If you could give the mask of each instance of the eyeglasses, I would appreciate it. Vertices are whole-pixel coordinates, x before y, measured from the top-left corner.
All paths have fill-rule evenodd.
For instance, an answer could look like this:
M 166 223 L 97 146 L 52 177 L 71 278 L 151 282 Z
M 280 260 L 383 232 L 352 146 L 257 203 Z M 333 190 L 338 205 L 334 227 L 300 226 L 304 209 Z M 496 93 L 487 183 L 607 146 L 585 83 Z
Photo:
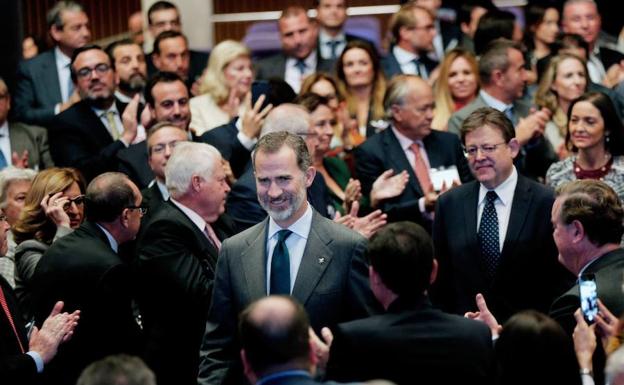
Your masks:
M 67 212 L 70 208 L 72 203 L 73 203 L 77 206 L 81 206 L 84 204 L 85 200 L 85 195 L 79 195 L 73 198 L 68 198 L 67 203 L 66 201 L 63 205 L 63 210 Z
M 507 145 L 507 141 L 495 144 L 486 144 L 478 146 L 473 146 L 465 148 L 464 149 L 465 156 L 468 158 L 473 158 L 477 156 L 478 151 L 481 151 L 482 154 L 491 154 L 497 150 L 498 146 Z
M 105 63 L 101 63 L 93 67 L 84 67 L 76 71 L 76 77 L 82 79 L 91 78 L 92 74 L 94 70 L 100 75 L 102 75 L 106 73 L 110 70 L 111 70 L 111 66 Z
M 140 210 L 140 212 L 141 216 L 145 216 L 148 211 L 148 208 L 144 206 L 126 206 L 127 209 L 134 210 Z
M 151 153 L 154 154 L 162 154 L 168 146 L 170 150 L 173 150 L 179 141 L 175 140 L 177 141 L 173 141 L 166 143 L 160 143 L 155 145 L 151 147 Z

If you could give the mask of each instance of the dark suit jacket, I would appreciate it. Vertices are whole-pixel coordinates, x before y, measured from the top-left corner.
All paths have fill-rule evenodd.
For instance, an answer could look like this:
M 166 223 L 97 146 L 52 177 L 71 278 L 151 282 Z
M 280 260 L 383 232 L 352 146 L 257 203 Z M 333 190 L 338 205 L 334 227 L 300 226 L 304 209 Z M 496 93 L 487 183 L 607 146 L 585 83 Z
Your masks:
M 278 54 L 262 59 L 257 62 L 255 67 L 256 73 L 256 79 L 261 80 L 268 80 L 272 78 L 277 78 L 284 79 L 285 73 L 287 56 L 283 53 L 278 53 Z M 332 61 L 323 59 L 319 56 L 317 56 L 316 72 L 332 73 L 333 70 Z
M 545 313 L 554 299 L 568 287 L 570 276 L 557 261 L 558 253 L 552 237 L 552 227 L 550 216 L 554 195 L 551 189 L 518 175 L 506 234 L 496 275 L 491 283 L 486 280 L 477 237 L 477 203 L 480 184 L 475 181 L 455 188 L 440 196 L 436 206 L 433 235 L 436 257 L 439 263 L 438 279 L 434 285 L 432 295 L 437 305 L 450 312 L 462 315 L 468 311 L 476 311 L 475 297 L 478 292 L 484 295 L 490 309 L 501 324 L 513 314 L 524 309 L 535 309 Z
M 187 85 L 192 86 L 193 82 L 201 77 L 202 74 L 207 65 L 209 57 L 209 53 L 192 50 L 190 50 L 189 76 L 188 77 Z M 151 54 L 146 55 L 146 59 L 148 74 L 150 77 L 158 71 L 154 65 L 152 59 L 153 53 L 149 53 Z
M 363 259 L 366 241 L 363 237 L 341 225 L 335 223 L 314 212 L 310 231 L 292 293 L 293 297 L 303 305 L 309 316 L 311 326 L 318 332 L 323 327 L 367 316 L 376 311 L 376 303 L 368 286 L 366 265 Z M 240 372 L 231 369 L 239 357 L 239 346 L 236 339 L 237 315 L 251 302 L 267 295 L 266 286 L 266 251 L 268 218 L 255 226 L 226 240 L 220 252 L 209 320 L 202 345 L 199 384 L 217 384 L 229 380 L 231 375 L 239 376 Z
M 381 62 L 381 66 L 384 73 L 387 79 L 390 79 L 396 75 L 402 74 L 403 72 L 400 65 L 397 60 L 392 51 L 391 48 L 386 56 L 382 57 Z M 421 55 L 422 61 L 429 75 L 437 67 L 438 63 L 430 59 L 425 55 Z
M 598 56 L 603 64 L 605 71 L 609 69 L 612 65 L 620 63 L 624 58 L 624 54 L 618 51 L 608 48 L 609 47 L 600 46 Z
M 392 381 L 398 385 L 410 385 L 415 383 L 444 385 L 467 384 L 494 384 L 494 354 L 490 331 L 485 324 L 457 316 L 444 313 L 432 307 L 428 299 L 422 299 L 406 301 L 399 298 L 391 304 L 385 314 L 378 315 L 337 325 L 332 331 L 334 335 L 327 371 L 327 378 L 338 381 L 364 381 L 376 379 L 384 379 Z
M 75 167 L 80 170 L 87 181 L 104 172 L 111 171 L 117 171 L 118 167 L 117 156 L 118 151 L 126 147 L 120 140 L 114 140 L 100 119 L 85 101 L 81 101 L 56 116 L 50 124 L 49 131 L 50 148 L 55 164 L 60 167 Z M 117 104 L 119 114 L 123 113 L 121 106 Z
M 224 159 L 230 162 L 230 166 L 235 177 L 239 178 L 250 165 L 251 156 L 251 152 L 241 144 L 237 137 L 239 131 L 235 124 L 237 119 L 235 119 L 226 124 L 207 131 L 198 138 L 198 142 L 203 142 L 211 145 L 218 149 Z
M 345 37 L 346 43 L 353 41 L 361 41 L 370 44 L 374 51 L 376 50 L 375 45 L 369 40 L 365 38 L 357 36 L 347 33 L 345 33 Z M 323 58 L 323 60 L 327 61 L 329 65 L 328 67 L 331 71 L 332 74 L 337 59 L 340 56 L 341 52 L 337 52 L 337 58 L 334 60 L 327 58 Z M 317 57 L 322 58 L 320 46 L 321 46 L 320 38 L 317 38 L 317 46 L 316 51 L 317 53 Z
M 40 260 L 33 277 L 33 311 L 37 325 L 41 325 L 57 300 L 65 301 L 64 310 L 71 312 L 81 309 L 81 317 L 72 339 L 64 344 L 53 361 L 48 364 L 43 374 L 49 385 L 74 384 L 80 373 L 88 364 L 111 354 L 124 353 L 137 355 L 142 349 L 142 341 L 140 331 L 134 319 L 131 305 L 134 281 L 130 269 L 112 249 L 106 235 L 95 223 L 87 221 L 73 232 L 54 242 Z
M 138 240 L 138 252 L 139 302 L 147 344 L 145 357 L 148 365 L 154 370 L 160 385 L 196 384 L 200 342 L 203 335 L 213 287 L 214 274 L 217 261 L 218 251 L 201 230 L 172 202 L 163 202 L 157 212 L 152 215 L 142 229 L 142 234 Z M 222 240 L 235 233 L 233 225 L 226 216 L 222 216 L 213 226 L 215 233 Z
M 9 123 L 9 139 L 12 152 L 17 152 L 19 157 L 26 149 L 28 152 L 28 166 L 33 169 L 40 170 L 54 166 L 50 152 L 48 142 L 48 134 L 46 129 L 42 127 L 23 124 L 16 121 L 16 123 Z
M 20 346 L 16 338 L 15 333 L 6 316 L 4 310 L 0 307 L 0 376 L 3 384 L 13 385 L 32 384 L 37 371 L 34 359 L 25 354 L 21 353 Z M 0 274 L 0 286 L 4 294 L 10 314 L 12 318 L 22 345 L 28 351 L 28 341 L 24 327 L 24 323 L 16 299 L 10 286 Z
M 522 147 L 521 151 L 514 161 L 514 162 L 520 173 L 534 180 L 543 180 L 550 165 L 558 160 L 550 142 L 543 137 L 531 140 L 527 145 Z M 460 135 L 460 128 L 464 120 L 473 112 L 479 108 L 488 106 L 482 97 L 479 96 L 469 104 L 452 115 L 448 123 L 448 131 Z M 514 122 L 529 115 L 531 106 L 521 99 L 514 102 Z
M 243 173 L 232 187 L 226 201 L 226 211 L 230 217 L 234 220 L 236 227 L 240 230 L 246 229 L 260 222 L 266 218 L 267 214 L 258 201 L 255 177 L 253 167 L 248 167 Z M 312 184 L 307 190 L 307 198 L 311 205 L 324 217 L 329 217 L 328 207 L 332 204 L 328 189 L 322 176 L 317 172 Z
M 388 169 L 392 169 L 397 173 L 407 169 L 409 175 L 409 182 L 402 194 L 398 197 L 381 202 L 380 208 L 388 214 L 388 221 L 395 221 L 408 220 L 426 224 L 421 215 L 418 205 L 418 200 L 425 195 L 412 168 L 393 130 L 389 128 L 371 137 L 355 149 L 356 167 L 356 174 L 362 185 L 362 193 L 367 197 L 370 193 L 374 182 L 378 176 Z M 461 146 L 457 137 L 449 133 L 432 130 L 430 134 L 423 139 L 424 145 L 432 168 L 456 166 L 462 182 L 471 181 L 472 177 Z
M 141 190 L 142 200 L 142 204 L 148 207 L 148 211 L 147 215 L 142 220 L 142 222 L 146 223 L 146 217 L 154 214 L 160 207 L 165 201 L 161 192 L 155 180 L 154 183 L 149 187 L 145 188 Z
M 55 115 L 54 110 L 55 105 L 62 102 L 62 97 L 56 65 L 54 50 L 50 50 L 40 54 L 29 60 L 21 62 L 18 67 L 17 74 L 16 89 L 13 96 L 15 119 L 26 123 L 47 126 Z
M 124 173 L 141 189 L 145 189 L 154 178 L 154 175 L 148 163 L 148 154 L 146 140 L 140 142 L 121 149 L 117 153 L 118 170 Z

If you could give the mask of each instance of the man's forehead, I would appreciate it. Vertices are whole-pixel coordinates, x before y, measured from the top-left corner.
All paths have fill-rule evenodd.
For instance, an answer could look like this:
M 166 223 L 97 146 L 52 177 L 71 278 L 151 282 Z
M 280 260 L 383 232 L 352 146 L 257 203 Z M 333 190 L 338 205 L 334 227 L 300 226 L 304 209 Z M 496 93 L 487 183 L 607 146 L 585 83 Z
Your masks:
M 183 82 L 178 80 L 171 82 L 160 82 L 154 85 L 152 92 L 154 99 L 159 101 L 164 99 L 185 98 L 189 97 L 187 89 Z
M 154 23 L 166 21 L 173 21 L 179 19 L 179 14 L 176 8 L 170 8 L 168 9 L 163 9 L 152 12 L 150 16 L 151 22 Z
M 110 64 L 110 60 L 107 54 L 103 51 L 99 49 L 90 49 L 80 53 L 76 58 L 73 65 L 77 68 L 80 68 L 80 64 L 87 62 L 93 62 Z
M 141 48 L 136 44 L 121 44 L 114 48 L 113 52 L 113 56 L 116 60 L 121 58 L 122 57 L 132 55 L 141 54 L 139 55 L 144 55 L 144 54 Z
M 183 52 L 187 50 L 187 42 L 185 38 L 181 36 L 174 36 L 176 37 L 171 37 L 160 41 L 159 46 L 162 56 L 167 52 Z

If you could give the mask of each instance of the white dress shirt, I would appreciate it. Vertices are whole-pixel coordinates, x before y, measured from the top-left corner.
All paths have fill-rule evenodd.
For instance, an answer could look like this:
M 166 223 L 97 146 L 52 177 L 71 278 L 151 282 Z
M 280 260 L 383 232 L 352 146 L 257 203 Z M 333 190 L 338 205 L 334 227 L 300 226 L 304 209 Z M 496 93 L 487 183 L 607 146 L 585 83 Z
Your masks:
M 497 215 L 499 232 L 499 250 L 502 251 L 509 221 L 511 208 L 515 190 L 517 183 L 518 175 L 514 166 L 512 172 L 508 178 L 493 190 L 498 196 L 494 203 Z M 486 202 L 486 195 L 489 190 L 481 184 L 479 190 L 477 213 L 477 227 L 476 231 L 478 231 L 482 215 Z
M 328 34 L 321 28 L 319 32 L 319 48 L 322 58 L 332 60 L 331 47 L 328 43 L 332 41 L 336 41 L 337 42 L 335 51 L 336 59 L 338 58 L 346 46 L 347 42 L 345 33 L 341 32 L 334 37 L 332 37 Z
M 8 121 L 4 120 L 6 121 L 0 126 L 0 150 L 4 156 L 5 159 L 8 167 L 12 165 L 11 156 L 12 150 L 10 144 L 9 130 Z
M 116 128 L 118 134 L 116 135 L 127 147 L 131 143 L 126 143 L 122 140 L 121 140 L 121 136 L 123 132 L 123 125 L 120 114 L 117 109 L 115 101 L 110 106 L 107 110 L 98 109 L 92 106 L 92 109 L 96 115 L 100 120 L 114 139 L 115 135 L 113 133 L 113 128 L 109 126 L 109 123 L 106 114 L 109 110 L 114 112 L 114 117 Z
M 71 78 L 70 69 L 71 58 L 66 56 L 58 47 L 55 47 L 54 52 L 56 63 L 57 72 L 58 76 L 60 89 L 63 102 L 66 102 L 69 98 L 71 96 L 69 92 L 69 83 Z
M 206 227 L 207 223 L 199 214 L 198 215 L 195 211 L 172 198 L 169 200 L 182 211 L 197 227 L 203 234 Z
M 497 110 L 504 113 L 507 109 L 513 107 L 513 104 L 506 104 L 503 102 L 497 99 L 486 92 L 482 89 L 479 92 L 480 97 L 483 99 L 488 106 Z
M 297 93 L 299 93 L 301 86 L 302 80 L 307 76 L 316 72 L 317 62 L 317 54 L 314 49 L 303 61 L 306 65 L 303 76 L 300 71 L 296 65 L 299 60 L 295 58 L 291 57 L 287 57 L 286 63 L 284 79 L 293 89 Z
M 286 229 L 293 231 L 285 241 L 289 253 L 290 271 L 290 292 L 292 292 L 300 265 L 302 260 L 305 248 L 311 227 L 313 212 L 311 206 L 306 201 L 307 208 L 303 216 Z M 267 242 L 266 287 L 266 292 L 270 293 L 271 267 L 272 255 L 278 240 L 278 232 L 283 229 L 271 218 L 269 218 L 268 238 Z

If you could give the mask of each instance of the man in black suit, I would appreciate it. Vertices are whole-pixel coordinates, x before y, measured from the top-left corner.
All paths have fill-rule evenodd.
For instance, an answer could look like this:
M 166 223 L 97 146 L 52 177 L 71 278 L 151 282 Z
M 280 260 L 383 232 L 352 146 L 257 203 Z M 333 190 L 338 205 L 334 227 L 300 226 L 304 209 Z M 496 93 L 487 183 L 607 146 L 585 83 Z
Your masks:
M 70 338 L 79 318 L 79 310 L 71 314 L 62 313 L 63 302 L 56 302 L 52 312 L 43 324 L 40 330 L 34 330 L 29 337 L 24 327 L 24 321 L 12 289 L 8 282 L 0 274 L 0 328 L 0 376 L 5 384 L 11 385 L 36 383 L 37 374 L 44 370 L 44 366 L 55 356 L 59 345 Z M 0 212 L 0 254 L 5 255 L 8 249 L 7 233 L 10 227 L 4 214 Z
M 120 150 L 129 146 L 137 136 L 137 125 L 123 125 L 122 120 L 122 110 L 115 98 L 114 68 L 107 54 L 98 46 L 93 45 L 80 48 L 75 51 L 71 61 L 72 77 L 82 100 L 54 118 L 49 128 L 50 146 L 53 159 L 57 166 L 78 168 L 88 181 L 103 172 L 117 170 L 116 155 Z
M 485 324 L 455 315 L 446 314 L 432 307 L 427 292 L 431 283 L 436 279 L 438 265 L 433 256 L 433 244 L 430 237 L 422 227 L 411 222 L 397 222 L 382 228 L 370 241 L 366 252 L 369 262 L 369 279 L 372 291 L 385 310 L 384 314 L 340 324 L 332 330 L 333 336 L 327 372 L 327 377 L 337 381 L 363 381 L 381 378 L 393 381 L 398 385 L 418 383 L 434 384 L 492 384 L 494 377 L 494 354 L 490 331 Z
M 172 72 L 159 72 L 150 78 L 145 88 L 146 109 L 148 107 L 152 123 L 168 122 L 188 132 L 191 115 L 189 105 L 189 93 L 188 88 L 182 79 L 176 74 Z M 154 180 L 154 175 L 148 163 L 148 149 L 145 140 L 121 150 L 117 154 L 117 159 L 120 171 L 126 174 L 141 188 L 145 188 Z M 191 139 L 190 132 L 188 138 Z
M 169 199 L 170 195 L 165 183 L 165 168 L 176 144 L 188 140 L 188 135 L 186 131 L 168 122 L 160 122 L 150 128 L 147 135 L 147 142 L 148 160 L 149 166 L 154 175 L 154 178 L 148 187 L 141 191 L 144 205 L 148 207 L 150 213 L 154 213 L 161 204 Z
M 439 10 L 442 5 L 442 0 L 415 0 L 414 3 L 429 10 L 434 17 L 434 25 L 436 30 L 436 34 L 433 40 L 433 52 L 437 61 L 441 62 L 445 55 L 445 52 L 455 48 L 459 43 L 461 39 L 461 30 L 456 20 L 447 20 L 441 17 Z
M 362 258 L 366 240 L 358 234 L 319 215 L 306 200 L 306 189 L 312 184 L 316 171 L 312 166 L 309 152 L 303 138 L 290 133 L 281 131 L 267 134 L 260 138 L 253 155 L 258 200 L 270 216 L 264 221 L 226 240 L 219 255 L 211 308 L 201 351 L 199 384 L 220 384 L 231 380 L 239 384 L 241 375 L 240 361 L 237 353 L 240 347 L 234 336 L 236 328 L 236 315 L 252 302 L 269 294 L 291 295 L 305 307 L 313 327 L 318 333 L 322 327 L 367 316 L 377 310 L 366 280 L 366 268 Z
M 622 64 L 624 58 L 624 54 L 618 51 L 616 47 L 610 48 L 602 44 L 599 39 L 601 32 L 601 16 L 598 10 L 598 6 L 594 0 L 569 0 L 564 3 L 562 14 L 562 30 L 566 33 L 574 33 L 582 36 L 589 46 L 589 57 L 587 63 L 589 75 L 592 82 L 601 84 L 605 81 L 609 72 L 615 72 L 615 78 L 624 71 Z M 607 84 L 610 87 L 616 84 Z
M 14 97 L 16 119 L 26 123 L 47 126 L 55 115 L 67 109 L 81 99 L 74 87 L 71 76 L 70 61 L 74 50 L 87 44 L 91 37 L 88 18 L 81 5 L 71 1 L 58 1 L 47 15 L 48 30 L 55 44 L 55 49 L 44 52 L 30 60 L 20 63 L 17 74 L 17 84 Z
M 165 31 L 171 31 L 182 32 L 182 24 L 178 9 L 174 4 L 168 1 L 157 1 L 148 8 L 147 14 L 148 20 L 148 28 L 152 37 L 156 39 L 159 34 Z M 189 50 L 189 60 L 188 79 L 189 83 L 198 86 L 203 72 L 207 65 L 209 57 L 208 53 L 193 50 Z M 147 57 L 148 74 L 151 76 L 158 71 L 152 59 L 153 51 Z
M 81 309 L 81 322 L 72 339 L 66 344 L 44 374 L 46 384 L 73 385 L 81 372 L 89 363 L 114 353 L 139 354 L 142 350 L 142 340 L 139 327 L 134 318 L 132 304 L 134 280 L 129 266 L 118 253 L 118 248 L 125 243 L 134 239 L 139 229 L 143 211 L 139 189 L 124 175 L 119 173 L 106 173 L 98 176 L 87 186 L 86 203 L 87 221 L 72 233 L 53 243 L 41 258 L 33 277 L 33 312 L 38 325 L 45 318 L 46 312 L 57 299 L 63 300 L 70 311 Z
M 139 301 L 147 343 L 146 362 L 155 371 L 159 384 L 196 384 L 200 343 L 205 329 L 217 260 L 222 240 L 235 233 L 232 222 L 223 213 L 225 209 L 225 198 L 229 190 L 220 155 L 214 147 L 201 143 L 177 143 L 165 169 L 165 178 L 170 197 L 147 221 L 138 242 Z M 167 298 L 167 305 L 163 306 L 163 298 Z
M 557 262 L 557 252 L 551 236 L 551 224 L 546 213 L 550 211 L 554 200 L 554 193 L 545 186 L 532 181 L 518 173 L 512 161 L 521 149 L 510 121 L 502 112 L 485 106 L 475 111 L 463 122 L 461 134 L 470 167 L 477 180 L 460 186 L 440 196 L 436 208 L 433 232 L 436 254 L 439 264 L 438 280 L 434 287 L 434 302 L 447 311 L 459 314 L 476 310 L 475 296 L 479 293 L 483 294 L 496 318 L 502 323 L 515 313 L 524 309 L 534 309 L 546 313 L 552 300 L 564 290 L 570 278 Z
M 283 11 L 278 21 L 279 32 L 282 45 L 282 52 L 259 61 L 256 66 L 256 78 L 266 80 L 273 78 L 283 78 L 298 94 L 303 79 L 310 74 L 317 72 L 332 72 L 332 62 L 319 57 L 316 50 L 318 33 L 315 25 L 309 18 L 305 9 L 300 6 L 290 6 Z
M 317 356 L 314 347 L 309 341 L 309 332 L 310 324 L 304 308 L 294 298 L 283 296 L 270 296 L 253 302 L 240 315 L 239 331 L 242 348 L 241 355 L 245 374 L 250 384 L 279 385 L 312 385 L 316 384 L 339 385 L 333 382 L 318 382 L 313 379 L 316 371 Z
M 450 183 L 434 188 L 432 176 L 436 169 L 456 167 L 457 171 L 456 183 L 470 181 L 472 178 L 458 138 L 452 134 L 431 129 L 434 101 L 431 87 L 422 79 L 413 75 L 398 75 L 389 82 L 384 101 L 384 106 L 392 123 L 389 128 L 369 138 L 355 150 L 356 166 L 356 173 L 362 185 L 362 194 L 370 195 L 375 180 L 386 170 L 393 169 L 396 175 L 405 170 L 409 173 L 409 181 L 402 193 L 394 198 L 388 199 L 379 204 L 379 208 L 388 214 L 388 222 L 408 220 L 423 224 L 426 228 L 430 227 L 431 216 L 441 188 L 445 189 L 451 187 Z M 375 208 L 376 202 L 370 202 Z
M 393 45 L 387 56 L 382 59 L 382 68 L 387 78 L 391 78 L 399 74 L 410 74 L 417 75 L 424 79 L 428 79 L 431 73 L 437 66 L 438 62 L 427 55 L 433 50 L 433 40 L 436 34 L 434 22 L 435 18 L 430 11 L 413 3 L 407 3 L 392 17 L 390 28 L 393 40 Z

